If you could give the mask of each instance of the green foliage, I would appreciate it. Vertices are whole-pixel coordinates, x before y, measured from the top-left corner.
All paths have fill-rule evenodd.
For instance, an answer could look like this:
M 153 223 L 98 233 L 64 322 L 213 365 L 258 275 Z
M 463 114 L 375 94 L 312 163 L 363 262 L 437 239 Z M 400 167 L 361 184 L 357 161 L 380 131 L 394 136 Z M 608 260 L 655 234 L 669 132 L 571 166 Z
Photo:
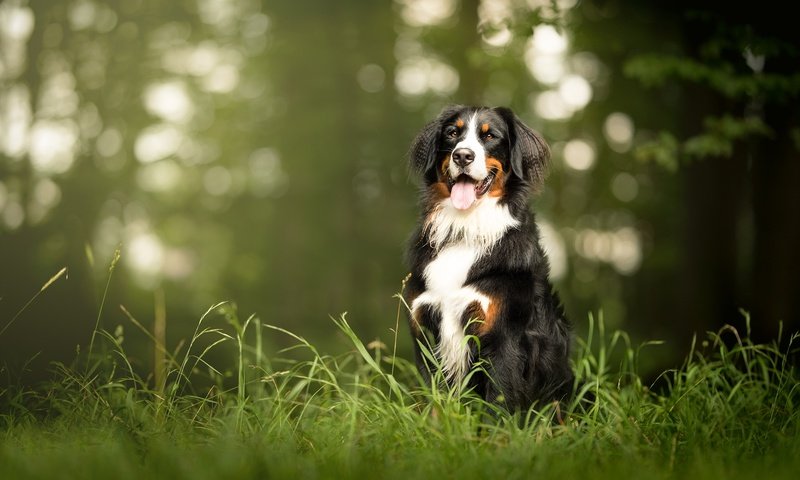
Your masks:
M 666 131 L 662 131 L 656 139 L 642 144 L 637 148 L 636 155 L 639 160 L 655 162 L 670 170 L 675 170 L 681 162 L 702 159 L 708 157 L 720 157 L 729 158 L 734 154 L 735 142 L 756 136 L 769 137 L 773 135 L 772 130 L 758 117 L 735 118 L 729 115 L 725 115 L 721 117 L 709 117 L 704 120 L 705 132 L 688 138 L 682 143 L 678 141 L 674 135 Z
M 222 477 L 406 478 L 420 476 L 527 478 L 540 474 L 603 478 L 610 476 L 673 478 L 746 478 L 765 474 L 789 478 L 798 466 L 800 379 L 789 361 L 799 336 L 792 336 L 784 352 L 775 344 L 755 344 L 731 326 L 711 335 L 694 349 L 681 368 L 663 372 L 651 386 L 638 373 L 639 358 L 657 342 L 634 347 L 625 332 L 606 333 L 602 317 L 591 327 L 587 339 L 579 342 L 574 368 L 583 381 L 573 402 L 510 416 L 466 392 L 442 386 L 421 387 L 415 367 L 379 342 L 364 345 L 343 315 L 333 322 L 351 345 L 351 351 L 339 356 L 324 355 L 302 337 L 284 329 L 259 323 L 253 316 L 241 323 L 232 304 L 217 304 L 202 316 L 185 352 L 168 354 L 167 385 L 163 391 L 136 373 L 117 336 L 98 331 L 108 349 L 93 356 L 87 371 L 58 364 L 55 381 L 43 388 L 28 391 L 12 387 L 1 391 L 0 475 L 4 478 L 169 477 L 217 478 Z M 237 345 L 237 375 L 227 377 L 207 361 L 213 350 L 230 341 Z M 270 360 L 256 347 L 263 335 L 288 335 L 296 344 Z M 290 350 L 301 355 L 285 359 Z
M 731 157 L 734 147 L 734 141 L 757 135 L 762 136 L 770 136 L 772 132 L 768 126 L 759 117 L 747 117 L 740 119 L 727 115 L 718 118 L 712 116 L 703 120 L 707 133 L 688 138 L 684 145 L 686 156 L 700 158 L 707 156 L 714 156 Z
M 642 161 L 652 161 L 671 171 L 676 171 L 680 163 L 679 158 L 679 154 L 680 144 L 674 135 L 666 131 L 661 131 L 656 139 L 644 143 L 638 146 L 635 152 L 636 158 Z
M 650 89 L 671 90 L 675 112 L 683 116 L 680 123 L 659 134 L 657 139 L 644 142 L 636 147 L 637 158 L 656 162 L 674 171 L 682 161 L 718 157 L 729 158 L 747 148 L 751 153 L 758 142 L 770 141 L 783 134 L 783 125 L 768 115 L 771 110 L 781 110 L 796 101 L 800 93 L 800 76 L 795 67 L 800 54 L 794 42 L 786 40 L 780 27 L 769 22 L 755 30 L 756 19 L 742 23 L 735 10 L 718 12 L 699 6 L 686 11 L 686 22 L 682 29 L 682 53 L 649 52 L 635 55 L 623 65 L 623 73 Z
M 743 101 L 756 99 L 760 102 L 780 102 L 789 101 L 800 95 L 800 74 L 738 72 L 732 64 L 723 62 L 710 63 L 706 61 L 685 56 L 647 54 L 635 57 L 625 64 L 624 73 L 648 87 L 660 87 L 670 82 L 687 82 L 729 99 Z M 680 140 L 671 132 L 661 131 L 657 139 L 642 143 L 636 150 L 636 156 L 641 160 L 652 161 L 674 171 L 681 162 L 712 157 L 732 157 L 736 142 L 774 136 L 773 130 L 767 125 L 762 117 L 755 115 L 734 116 L 728 113 L 723 113 L 718 116 L 710 115 L 702 119 L 703 131 Z
M 765 73 L 755 74 L 751 71 L 745 73 L 737 72 L 732 65 L 724 63 L 712 64 L 697 59 L 668 55 L 648 54 L 635 57 L 625 64 L 624 73 L 650 87 L 661 86 L 670 81 L 680 80 L 701 85 L 732 99 L 750 98 L 757 95 L 776 101 L 787 100 L 800 95 L 800 74 L 781 74 Z

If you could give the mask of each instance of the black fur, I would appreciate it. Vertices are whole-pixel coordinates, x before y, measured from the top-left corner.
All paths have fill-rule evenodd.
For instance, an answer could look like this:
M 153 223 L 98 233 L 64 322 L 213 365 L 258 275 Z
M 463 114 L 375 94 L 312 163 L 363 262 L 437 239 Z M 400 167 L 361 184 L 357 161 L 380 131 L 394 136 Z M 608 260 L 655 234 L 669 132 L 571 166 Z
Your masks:
M 571 394 L 574 380 L 569 364 L 570 344 L 570 325 L 549 279 L 549 264 L 539 241 L 539 231 L 528 205 L 529 193 L 541 185 L 549 155 L 547 144 L 538 134 L 523 124 L 511 110 L 504 108 L 483 108 L 452 106 L 445 109 L 438 118 L 426 125 L 413 142 L 409 154 L 411 171 L 423 179 L 420 221 L 408 244 L 407 259 L 411 273 L 403 293 L 408 305 L 426 289 L 423 273 L 427 265 L 436 258 L 437 252 L 431 245 L 424 224 L 437 200 L 434 183 L 441 182 L 440 164 L 455 144 L 442 131 L 459 118 L 465 118 L 478 110 L 496 135 L 484 145 L 488 154 L 500 161 L 506 174 L 499 203 L 507 205 L 512 216 L 520 222 L 520 226 L 508 230 L 491 251 L 472 264 L 465 284 L 499 301 L 499 312 L 491 329 L 479 336 L 479 348 L 472 342 L 473 357 L 485 360 L 488 376 L 477 372 L 471 379 L 471 387 L 486 400 L 502 405 L 509 410 L 524 410 L 540 402 L 548 402 L 566 399 Z M 428 367 L 417 343 L 426 344 L 425 330 L 432 334 L 432 342 L 438 342 L 440 316 L 434 307 L 424 306 L 409 318 L 416 349 L 417 365 L 425 378 L 429 379 Z M 466 326 L 471 316 L 466 310 L 461 321 L 468 334 L 477 334 L 474 325 Z

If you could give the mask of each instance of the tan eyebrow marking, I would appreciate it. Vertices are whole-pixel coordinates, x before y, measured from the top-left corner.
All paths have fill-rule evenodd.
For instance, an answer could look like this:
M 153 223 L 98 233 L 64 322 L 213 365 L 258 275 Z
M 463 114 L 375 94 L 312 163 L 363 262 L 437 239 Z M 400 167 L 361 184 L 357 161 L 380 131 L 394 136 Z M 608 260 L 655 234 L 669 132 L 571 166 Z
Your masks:
M 488 132 L 489 128 L 489 124 L 487 123 L 485 123 L 481 125 L 481 132 L 484 133 Z
M 462 119 L 459 118 L 456 122 L 456 126 L 459 128 L 463 128 L 465 123 Z

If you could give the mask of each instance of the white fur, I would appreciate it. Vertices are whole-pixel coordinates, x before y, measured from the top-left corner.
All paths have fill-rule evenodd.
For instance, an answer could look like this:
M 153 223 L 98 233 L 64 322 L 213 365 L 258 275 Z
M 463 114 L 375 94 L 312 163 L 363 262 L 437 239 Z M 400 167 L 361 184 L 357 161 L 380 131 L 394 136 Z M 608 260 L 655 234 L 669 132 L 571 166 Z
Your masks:
M 488 253 L 507 231 L 518 226 L 520 222 L 511 216 L 507 206 L 498 204 L 497 198 L 482 198 L 474 206 L 466 211 L 457 210 L 448 199 L 442 201 L 433 212 L 426 227 L 430 235 L 431 243 L 438 252 L 436 258 L 426 266 L 424 273 L 426 291 L 415 299 L 412 305 L 412 312 L 423 305 L 431 306 L 441 314 L 440 337 L 436 352 L 446 376 L 450 381 L 460 381 L 468 371 L 471 360 L 464 334 L 464 327 L 461 322 L 464 311 L 473 302 L 479 302 L 484 311 L 488 311 L 490 299 L 473 287 L 464 285 L 469 271 L 476 261 Z
M 425 227 L 430 239 L 431 246 L 438 250 L 450 242 L 462 242 L 479 250 L 481 256 L 489 252 L 494 245 L 509 229 L 519 227 L 519 222 L 511 214 L 506 205 L 500 205 L 497 197 L 484 197 L 477 200 L 473 206 L 466 210 L 460 210 L 454 207 L 450 198 L 444 200 L 437 204 L 427 220 Z
M 412 305 L 412 312 L 424 304 L 434 308 L 441 314 L 440 339 L 435 351 L 447 379 L 453 381 L 460 381 L 467 373 L 471 360 L 464 333 L 461 318 L 466 308 L 473 302 L 478 301 L 485 312 L 489 309 L 490 299 L 479 292 L 475 288 L 464 285 L 471 267 L 482 253 L 478 248 L 460 243 L 445 247 L 426 268 L 424 272 L 426 291 L 415 299 Z
M 473 162 L 469 164 L 464 171 L 451 159 L 448 167 L 451 178 L 455 178 L 462 173 L 465 173 L 477 181 L 481 181 L 489 174 L 486 165 L 486 152 L 478 136 L 477 111 L 470 119 L 467 125 L 467 136 L 454 147 L 453 151 L 463 148 L 467 148 L 474 152 L 475 157 Z

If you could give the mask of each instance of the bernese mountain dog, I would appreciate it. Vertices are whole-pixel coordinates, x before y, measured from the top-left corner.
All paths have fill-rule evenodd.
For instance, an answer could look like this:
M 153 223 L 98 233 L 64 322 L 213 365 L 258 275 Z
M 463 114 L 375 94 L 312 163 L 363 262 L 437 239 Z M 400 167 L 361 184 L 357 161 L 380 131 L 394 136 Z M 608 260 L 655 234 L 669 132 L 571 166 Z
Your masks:
M 427 382 L 437 367 L 427 360 L 434 357 L 448 385 L 467 386 L 487 401 L 512 411 L 525 410 L 540 403 L 564 400 L 572 393 L 574 376 L 569 365 L 571 328 L 549 279 L 549 263 L 539 241 L 539 232 L 528 202 L 530 194 L 541 185 L 550 150 L 541 136 L 523 123 L 510 109 L 454 105 L 444 109 L 437 118 L 424 127 L 413 142 L 409 152 L 411 170 L 422 178 L 420 222 L 409 240 L 407 259 L 411 271 L 402 293 L 410 311 L 409 322 L 414 341 L 417 366 Z M 421 349 L 430 347 L 431 356 L 426 356 Z M 483 368 L 471 368 L 480 362 Z

